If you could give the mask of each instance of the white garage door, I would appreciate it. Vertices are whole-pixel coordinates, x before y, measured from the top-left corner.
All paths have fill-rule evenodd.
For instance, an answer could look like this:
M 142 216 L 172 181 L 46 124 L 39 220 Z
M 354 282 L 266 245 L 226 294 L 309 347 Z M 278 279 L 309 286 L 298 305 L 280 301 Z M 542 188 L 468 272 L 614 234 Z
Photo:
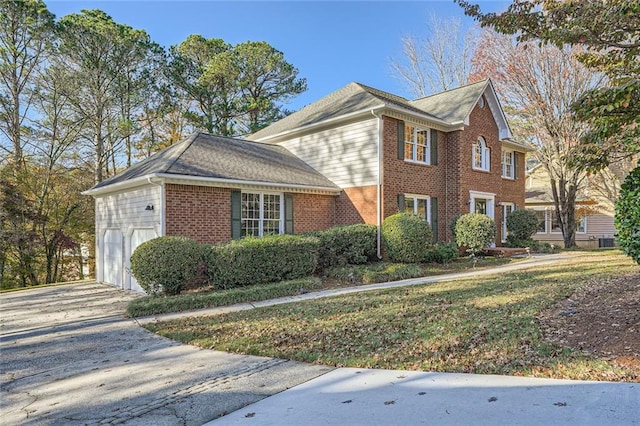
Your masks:
M 133 254 L 136 248 L 143 243 L 157 237 L 155 230 L 151 229 L 135 229 L 132 234 L 131 238 L 130 247 L 130 253 Z M 130 289 L 135 291 L 145 293 L 144 289 L 137 283 L 136 279 L 135 279 L 132 274 L 130 284 Z
M 123 282 L 123 240 L 121 230 L 107 230 L 104 235 L 103 252 L 103 281 L 117 286 L 122 288 Z

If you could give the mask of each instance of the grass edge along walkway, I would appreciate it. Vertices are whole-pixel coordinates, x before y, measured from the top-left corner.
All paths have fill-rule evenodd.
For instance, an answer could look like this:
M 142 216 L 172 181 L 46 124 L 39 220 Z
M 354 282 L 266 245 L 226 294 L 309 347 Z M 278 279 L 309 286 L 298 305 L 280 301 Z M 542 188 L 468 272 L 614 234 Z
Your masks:
M 556 263 L 579 256 L 579 253 L 562 252 L 554 254 L 543 254 L 533 255 L 524 261 L 483 269 L 437 275 L 426 277 L 413 278 L 396 281 L 346 287 L 311 292 L 303 294 L 253 302 L 248 302 L 231 305 L 209 308 L 132 318 L 140 325 L 191 317 L 219 315 L 227 313 L 249 310 L 264 307 L 343 295 L 385 289 L 413 286 L 425 284 L 460 280 L 480 276 L 488 276 Z

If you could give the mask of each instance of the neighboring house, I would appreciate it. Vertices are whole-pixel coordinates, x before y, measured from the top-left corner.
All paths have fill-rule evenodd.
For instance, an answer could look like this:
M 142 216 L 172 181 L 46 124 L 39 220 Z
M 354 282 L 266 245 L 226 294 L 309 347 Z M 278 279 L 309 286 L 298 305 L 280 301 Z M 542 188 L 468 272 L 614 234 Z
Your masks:
M 589 179 L 587 176 L 584 189 L 578 191 L 576 203 L 576 232 L 575 241 L 578 246 L 588 248 L 613 246 L 615 232 L 614 221 L 614 208 L 612 202 L 599 196 L 593 191 L 589 192 Z M 563 237 L 556 218 L 555 209 L 548 173 L 540 164 L 527 172 L 526 195 L 525 203 L 526 208 L 535 212 L 539 220 L 539 231 L 532 237 L 536 240 L 563 246 Z
M 301 233 L 343 224 L 367 223 L 379 226 L 384 218 L 401 211 L 412 211 L 423 216 L 432 226 L 435 241 L 452 240 L 448 226 L 455 215 L 471 212 L 484 213 L 495 219 L 498 226 L 497 244 L 505 239 L 504 218 L 515 209 L 524 207 L 524 156 L 528 148 L 511 140 L 511 133 L 491 82 L 484 81 L 412 101 L 356 83 L 352 83 L 242 140 L 198 134 L 168 148 L 85 192 L 96 198 L 96 249 L 97 279 L 127 288 L 140 289 L 127 271 L 131 254 L 142 241 L 161 235 L 184 235 L 206 243 L 222 242 L 247 235 L 261 236 L 268 233 Z

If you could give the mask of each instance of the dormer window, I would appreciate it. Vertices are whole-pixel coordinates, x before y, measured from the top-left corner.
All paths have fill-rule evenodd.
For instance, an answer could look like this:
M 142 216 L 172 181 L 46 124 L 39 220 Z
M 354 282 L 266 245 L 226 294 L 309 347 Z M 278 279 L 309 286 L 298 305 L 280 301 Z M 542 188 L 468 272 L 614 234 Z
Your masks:
M 490 171 L 490 148 L 488 148 L 485 139 L 481 136 L 477 139 L 477 143 L 473 145 L 472 155 L 473 161 L 472 165 L 474 170 Z

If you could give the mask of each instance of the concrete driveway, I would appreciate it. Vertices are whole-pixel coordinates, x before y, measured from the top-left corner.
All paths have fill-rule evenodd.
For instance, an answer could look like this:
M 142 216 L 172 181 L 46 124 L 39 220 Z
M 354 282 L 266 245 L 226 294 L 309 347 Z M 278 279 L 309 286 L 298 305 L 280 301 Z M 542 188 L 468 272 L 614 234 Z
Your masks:
M 74 424 L 199 425 L 325 373 L 329 368 L 276 359 L 229 354 L 182 345 L 148 332 L 131 319 L 124 318 L 123 313 L 127 303 L 135 294 L 97 283 L 82 283 L 0 294 L 0 411 L 3 425 Z

